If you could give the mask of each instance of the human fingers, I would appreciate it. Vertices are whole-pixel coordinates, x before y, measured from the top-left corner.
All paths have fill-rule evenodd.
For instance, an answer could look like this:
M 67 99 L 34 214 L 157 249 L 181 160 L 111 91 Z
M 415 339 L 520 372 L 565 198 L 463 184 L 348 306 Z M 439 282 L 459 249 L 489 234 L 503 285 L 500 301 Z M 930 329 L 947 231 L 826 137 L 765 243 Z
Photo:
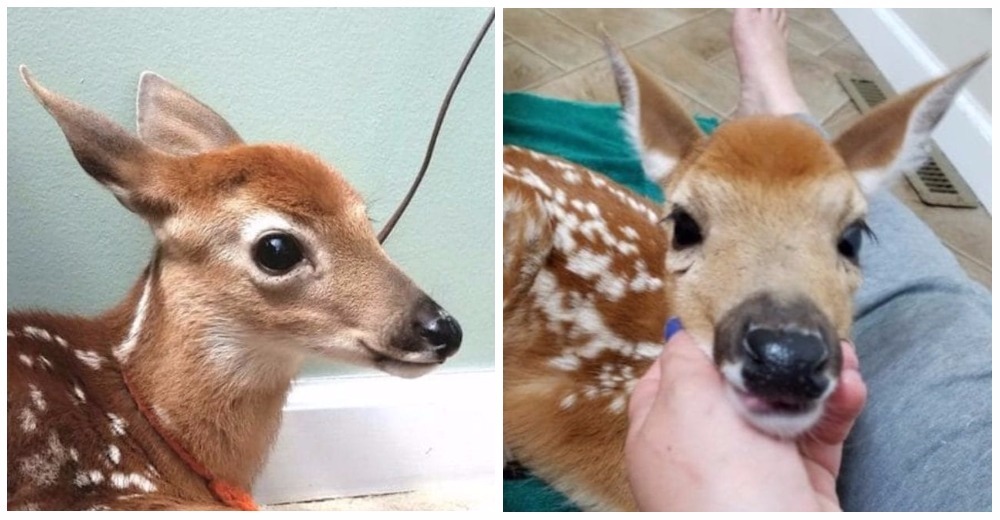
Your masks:
M 630 430 L 635 430 L 642 427 L 650 411 L 654 405 L 659 390 L 661 369 L 660 366 L 660 360 L 658 357 L 645 373 L 637 382 L 629 398 L 628 407 L 628 413 Z
M 811 436 L 820 442 L 828 444 L 839 444 L 845 440 L 862 410 L 867 398 L 867 388 L 857 368 L 843 370 L 837 388 L 827 401 L 825 413 L 817 427 L 812 431 Z
M 634 429 L 644 424 L 657 399 L 661 398 L 665 399 L 689 397 L 696 400 L 708 398 L 721 392 L 720 378 L 714 365 L 698 346 L 696 340 L 684 331 L 678 318 L 671 318 L 665 330 L 666 343 L 660 355 L 636 384 L 630 397 L 628 410 L 630 423 Z
M 841 340 L 842 360 L 843 358 L 842 365 L 844 370 L 859 370 L 859 359 L 856 352 L 856 349 L 851 341 L 847 340 Z

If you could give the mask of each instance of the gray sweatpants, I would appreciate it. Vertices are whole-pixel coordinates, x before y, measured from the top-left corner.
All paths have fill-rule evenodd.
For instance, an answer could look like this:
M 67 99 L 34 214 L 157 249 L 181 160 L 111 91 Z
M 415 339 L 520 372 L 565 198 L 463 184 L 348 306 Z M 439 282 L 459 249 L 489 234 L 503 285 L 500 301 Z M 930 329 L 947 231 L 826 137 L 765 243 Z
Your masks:
M 884 192 L 872 198 L 867 222 L 877 236 L 877 241 L 866 240 L 860 253 L 864 282 L 855 299 L 854 339 L 869 394 L 867 405 L 845 445 L 838 491 L 844 511 L 992 511 L 991 318 L 991 293 L 967 276 L 955 259 L 927 226 L 891 194 Z M 826 133 L 810 115 L 796 114 L 797 118 Z
M 869 388 L 869 401 L 846 445 L 838 489 L 844 510 L 992 510 L 991 325 L 991 293 L 967 277 L 950 252 L 914 214 L 887 192 L 870 201 L 869 224 L 878 237 L 876 242 L 868 241 L 862 246 L 861 263 L 865 279 L 857 296 L 854 333 L 862 374 Z

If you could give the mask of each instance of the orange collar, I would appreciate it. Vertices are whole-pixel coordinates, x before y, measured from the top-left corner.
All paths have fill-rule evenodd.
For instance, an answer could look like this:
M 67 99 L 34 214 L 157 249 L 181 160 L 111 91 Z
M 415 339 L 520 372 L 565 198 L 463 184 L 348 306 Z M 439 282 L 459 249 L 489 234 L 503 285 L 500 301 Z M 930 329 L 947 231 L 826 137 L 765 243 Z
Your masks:
M 246 511 L 255 511 L 259 510 L 251 495 L 240 487 L 218 478 L 183 447 L 162 425 L 154 413 L 139 399 L 123 369 L 122 375 L 125 386 L 141 413 L 174 452 L 196 473 L 206 480 L 207 486 L 213 495 L 222 503 L 233 508 Z

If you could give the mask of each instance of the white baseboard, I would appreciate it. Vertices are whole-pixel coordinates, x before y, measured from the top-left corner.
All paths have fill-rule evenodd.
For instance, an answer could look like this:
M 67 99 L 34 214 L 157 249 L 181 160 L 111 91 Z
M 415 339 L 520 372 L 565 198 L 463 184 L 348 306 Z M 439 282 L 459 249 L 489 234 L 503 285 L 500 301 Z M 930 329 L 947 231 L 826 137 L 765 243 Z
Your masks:
M 384 376 L 312 379 L 296 382 L 287 401 L 282 427 L 267 466 L 254 488 L 254 496 L 259 503 L 268 504 L 414 490 L 432 483 L 495 475 L 501 454 L 500 387 L 495 371 L 432 374 L 412 381 Z
M 945 73 L 949 70 L 907 25 L 890 9 L 840 9 L 834 11 L 896 91 L 900 92 Z M 992 162 L 992 116 L 967 92 L 963 92 L 933 134 L 935 141 L 985 207 L 991 214 Z

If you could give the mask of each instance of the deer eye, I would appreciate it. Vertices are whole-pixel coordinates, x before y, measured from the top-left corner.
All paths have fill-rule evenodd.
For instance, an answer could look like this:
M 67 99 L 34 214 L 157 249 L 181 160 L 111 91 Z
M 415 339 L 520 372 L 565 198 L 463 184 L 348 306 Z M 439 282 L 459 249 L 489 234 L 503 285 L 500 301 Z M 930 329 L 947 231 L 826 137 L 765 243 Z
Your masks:
M 676 208 L 668 215 L 667 219 L 673 222 L 673 235 L 672 244 L 674 249 L 682 249 L 700 244 L 703 240 L 701 228 L 691 215 L 681 208 Z
M 269 274 L 277 275 L 286 273 L 303 260 L 303 255 L 297 240 L 293 236 L 283 233 L 273 233 L 264 236 L 256 243 L 253 254 L 256 264 Z
M 858 258 L 861 248 L 864 234 L 874 237 L 873 233 L 864 221 L 857 221 L 846 228 L 842 233 L 838 240 L 837 247 L 839 254 L 854 263 L 858 263 Z

